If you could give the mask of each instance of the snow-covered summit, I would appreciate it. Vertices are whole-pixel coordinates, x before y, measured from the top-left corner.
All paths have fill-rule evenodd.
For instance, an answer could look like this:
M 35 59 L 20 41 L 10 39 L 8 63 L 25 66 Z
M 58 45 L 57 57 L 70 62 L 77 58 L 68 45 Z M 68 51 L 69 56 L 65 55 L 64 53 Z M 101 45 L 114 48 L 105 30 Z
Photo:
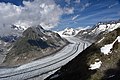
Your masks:
M 22 31 L 22 32 L 26 30 L 28 27 L 29 26 L 24 26 L 16 25 L 12 25 L 11 28 L 13 28 L 15 30 Z
M 84 30 L 82 30 L 75 36 L 80 38 L 83 39 L 88 40 L 93 42 L 98 40 L 101 39 L 103 33 L 104 34 L 108 33 L 118 28 L 120 28 L 120 20 L 118 20 L 116 21 L 103 22 L 99 22 L 99 23 L 95 25 L 91 28 Z
M 98 34 L 104 31 L 105 31 L 109 32 L 114 30 L 120 27 L 120 22 L 114 22 L 110 23 L 98 23 L 95 27 L 91 32 L 94 33 Z
M 82 29 L 83 31 L 83 28 L 78 28 L 80 29 L 76 28 L 78 29 L 71 28 L 67 28 L 61 31 L 57 32 L 60 36 L 67 37 L 74 36 L 78 34 Z
M 63 35 L 67 35 L 72 36 L 70 35 L 75 35 L 76 32 L 75 31 L 73 28 L 66 28 L 63 33 Z

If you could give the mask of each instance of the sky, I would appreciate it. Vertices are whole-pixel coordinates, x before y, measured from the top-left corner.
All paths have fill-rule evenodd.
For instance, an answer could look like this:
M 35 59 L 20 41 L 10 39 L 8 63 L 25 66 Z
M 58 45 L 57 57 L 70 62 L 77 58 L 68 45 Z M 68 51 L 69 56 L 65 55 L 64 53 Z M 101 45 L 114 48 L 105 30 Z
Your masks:
M 99 22 L 107 21 L 116 20 L 120 19 L 120 0 L 0 0 L 0 33 L 3 34 L 7 33 L 7 34 L 11 33 L 10 26 L 10 25 L 15 24 L 15 25 L 28 26 L 42 25 L 45 29 L 60 30 L 64 29 L 67 27 L 77 28 L 78 27 L 83 27 L 92 26 Z
M 72 10 L 74 11 L 70 14 L 65 14 L 63 15 L 59 25 L 58 28 L 59 26 L 70 27 L 74 27 L 72 28 L 81 27 L 92 26 L 99 22 L 109 21 L 114 20 L 120 19 L 120 0 L 56 0 L 55 2 L 58 4 L 60 4 L 62 8 L 66 8 L 67 7 L 71 9 Z

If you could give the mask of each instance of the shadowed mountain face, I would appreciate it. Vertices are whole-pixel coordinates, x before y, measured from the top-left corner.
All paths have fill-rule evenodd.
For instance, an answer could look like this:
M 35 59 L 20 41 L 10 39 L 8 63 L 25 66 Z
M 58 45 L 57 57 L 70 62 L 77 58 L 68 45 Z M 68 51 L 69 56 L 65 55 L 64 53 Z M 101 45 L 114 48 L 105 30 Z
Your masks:
M 28 43 L 32 46 L 36 46 L 42 49 L 44 49 L 50 46 L 47 44 L 47 43 L 40 39 L 38 40 L 34 40 L 30 39 L 29 41 L 28 39 Z
M 118 66 L 115 68 L 113 68 L 106 70 L 104 74 L 105 74 L 102 78 L 101 80 L 119 80 L 120 78 L 120 59 L 116 65 Z
M 31 27 L 26 30 L 23 32 L 23 36 L 18 39 L 19 40 L 15 41 L 10 50 L 9 50 L 5 60 L 3 64 L 2 65 L 12 66 L 19 65 L 29 62 L 33 60 L 39 59 L 40 58 L 51 54 L 59 50 L 64 47 L 64 46 L 68 44 L 68 43 L 65 39 L 61 38 L 58 34 L 51 31 L 44 30 L 41 26 L 38 25 L 37 27 Z
M 120 28 L 117 29 L 112 31 L 108 33 L 102 34 L 101 36 L 103 37 L 98 41 L 97 41 L 94 43 L 89 47 L 82 52 L 75 58 L 64 66 L 59 70 L 52 75 L 45 79 L 46 80 L 120 80 L 120 65 L 119 67 L 120 59 L 120 42 L 118 42 L 118 40 L 114 43 L 112 49 L 111 47 L 110 51 L 108 55 L 105 55 L 105 54 L 101 52 L 101 47 L 106 46 L 104 45 L 110 44 L 115 41 L 115 40 L 119 35 L 120 37 Z M 99 68 L 91 70 L 90 67 L 90 65 L 95 63 L 96 62 L 96 58 L 97 59 L 102 62 L 101 66 Z M 107 47 L 106 49 L 108 49 Z

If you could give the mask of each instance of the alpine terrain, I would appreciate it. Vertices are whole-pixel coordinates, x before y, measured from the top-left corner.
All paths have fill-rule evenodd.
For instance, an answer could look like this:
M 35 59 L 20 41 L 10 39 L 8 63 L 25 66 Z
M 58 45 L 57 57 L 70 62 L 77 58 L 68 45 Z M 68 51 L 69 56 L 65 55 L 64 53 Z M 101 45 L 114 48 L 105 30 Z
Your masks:
M 0 0 L 0 80 L 120 80 L 120 0 Z
M 6 54 L 6 56 L 2 64 L 0 65 L 3 66 L 16 66 L 30 62 L 38 59 L 49 55 L 58 51 L 64 47 L 64 46 L 68 44 L 68 41 L 60 37 L 59 34 L 53 32 L 48 30 L 45 30 L 39 25 L 35 27 L 30 27 L 24 31 L 23 30 L 22 36 L 16 37 L 17 36 L 12 36 L 2 37 L 1 40 L 1 44 L 0 42 L 1 48 L 1 53 Z M 19 30 L 19 28 L 16 28 L 14 25 L 12 28 Z
M 93 42 L 93 44 L 80 53 L 80 54 L 68 63 L 59 70 L 52 75 L 45 79 L 46 80 L 120 80 L 120 21 L 111 21 L 113 22 L 108 22 L 100 23 L 95 26 L 92 28 L 87 30 L 83 30 L 78 33 L 77 36 L 78 37 L 84 40 L 88 40 Z

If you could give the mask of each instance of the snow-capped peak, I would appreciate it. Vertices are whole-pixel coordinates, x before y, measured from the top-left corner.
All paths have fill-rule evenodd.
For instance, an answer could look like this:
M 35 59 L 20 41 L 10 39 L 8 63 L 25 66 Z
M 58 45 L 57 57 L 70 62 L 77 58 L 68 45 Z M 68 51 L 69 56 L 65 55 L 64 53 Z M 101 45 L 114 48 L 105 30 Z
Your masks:
M 67 28 L 62 31 L 57 32 L 58 34 L 64 37 L 74 36 L 78 34 L 83 28 L 78 29 L 80 28 L 73 29 L 75 28 Z
M 117 23 L 99 23 L 98 22 L 97 27 L 96 27 L 92 30 L 92 34 L 93 33 L 99 34 L 100 32 L 107 31 L 109 32 L 114 30 L 120 27 L 120 23 L 119 22 Z
M 23 31 L 25 31 L 28 27 L 29 26 L 24 26 L 16 25 L 12 25 L 11 29 L 12 28 L 16 30 Z
M 65 35 L 75 35 L 75 30 L 72 28 L 66 28 L 63 33 Z

